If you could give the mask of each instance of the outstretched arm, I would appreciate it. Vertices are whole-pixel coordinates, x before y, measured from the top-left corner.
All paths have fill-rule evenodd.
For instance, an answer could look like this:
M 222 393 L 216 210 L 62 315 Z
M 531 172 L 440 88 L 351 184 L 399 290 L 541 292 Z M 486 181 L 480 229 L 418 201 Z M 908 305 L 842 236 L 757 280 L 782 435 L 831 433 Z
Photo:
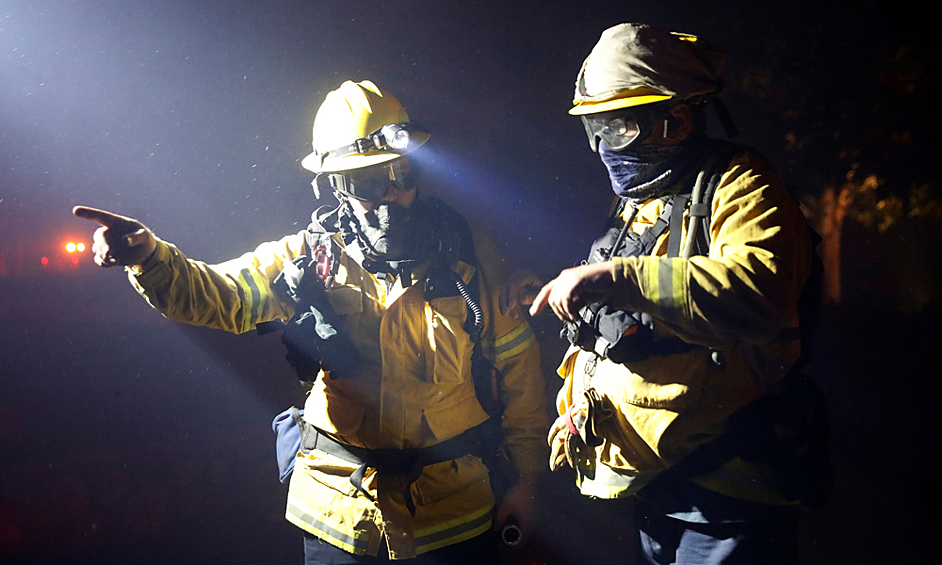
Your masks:
M 137 220 L 97 209 L 80 206 L 73 210 L 77 216 L 98 222 L 101 226 L 95 233 L 93 247 L 96 263 L 104 267 L 127 266 L 132 285 L 155 308 L 171 320 L 238 333 L 253 330 L 257 323 L 278 318 L 287 320 L 294 306 L 283 304 L 271 290 L 270 283 L 281 271 L 284 264 L 304 253 L 305 241 L 303 233 L 288 236 L 276 242 L 263 243 L 253 251 L 225 263 L 211 265 L 188 258 L 173 245 L 161 240 Z

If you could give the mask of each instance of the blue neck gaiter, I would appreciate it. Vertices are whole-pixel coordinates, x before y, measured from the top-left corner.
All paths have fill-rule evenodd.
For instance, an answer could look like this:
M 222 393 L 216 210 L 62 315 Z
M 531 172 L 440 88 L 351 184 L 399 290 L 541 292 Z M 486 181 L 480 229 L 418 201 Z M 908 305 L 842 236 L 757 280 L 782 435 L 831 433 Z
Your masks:
M 639 144 L 621 151 L 613 151 L 603 141 L 599 143 L 599 155 L 608 171 L 614 193 L 634 204 L 665 194 L 671 187 L 675 171 L 683 171 L 688 156 L 697 151 L 689 151 L 691 144 L 668 146 L 648 144 Z

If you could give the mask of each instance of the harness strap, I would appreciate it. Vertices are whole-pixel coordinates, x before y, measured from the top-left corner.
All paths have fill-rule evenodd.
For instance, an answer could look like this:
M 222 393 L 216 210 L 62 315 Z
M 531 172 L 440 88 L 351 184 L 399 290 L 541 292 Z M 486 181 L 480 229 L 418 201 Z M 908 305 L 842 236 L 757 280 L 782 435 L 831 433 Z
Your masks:
M 651 250 L 658 239 L 670 225 L 669 219 L 674 208 L 673 199 L 669 199 L 662 212 L 651 226 L 639 237 L 643 245 L 642 250 L 644 255 L 650 254 Z
M 689 215 L 695 217 L 708 217 L 711 211 L 709 203 L 691 203 L 689 211 Z
M 690 194 L 679 194 L 674 197 L 669 205 L 671 207 L 669 223 L 668 246 L 667 257 L 677 257 L 680 255 L 682 239 L 682 235 L 683 213 L 690 198 Z
M 473 453 L 472 446 L 476 445 L 475 438 L 477 427 L 470 429 L 455 437 L 430 447 L 398 450 L 394 449 L 371 449 L 345 444 L 335 439 L 302 419 L 302 435 L 301 452 L 309 452 L 315 450 L 326 453 L 358 466 L 349 479 L 351 484 L 371 502 L 376 501 L 364 488 L 362 484 L 367 469 L 372 468 L 382 473 L 392 475 L 405 475 L 407 479 L 405 491 L 405 504 L 411 515 L 415 515 L 415 505 L 411 493 L 411 486 L 420 476 L 424 467 L 437 463 L 454 460 Z

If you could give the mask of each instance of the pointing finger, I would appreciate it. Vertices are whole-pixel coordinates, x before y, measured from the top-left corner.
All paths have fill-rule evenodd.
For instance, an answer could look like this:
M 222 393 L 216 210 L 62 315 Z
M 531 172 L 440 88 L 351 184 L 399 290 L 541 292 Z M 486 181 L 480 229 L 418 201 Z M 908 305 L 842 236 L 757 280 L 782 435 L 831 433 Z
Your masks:
M 132 221 L 130 218 L 114 214 L 103 210 L 82 206 L 77 206 L 73 208 L 73 214 L 82 218 L 94 221 L 105 227 L 112 227 Z
M 541 311 L 548 301 L 549 294 L 552 288 L 552 281 L 542 288 L 530 307 L 530 312 L 531 316 L 536 316 Z

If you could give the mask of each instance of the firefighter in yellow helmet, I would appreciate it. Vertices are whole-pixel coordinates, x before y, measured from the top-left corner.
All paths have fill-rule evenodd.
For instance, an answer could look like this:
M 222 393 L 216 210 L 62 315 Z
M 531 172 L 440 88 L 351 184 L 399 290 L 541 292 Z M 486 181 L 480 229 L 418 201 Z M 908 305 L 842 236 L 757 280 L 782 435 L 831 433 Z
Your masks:
M 495 528 L 513 520 L 527 536 L 532 517 L 532 482 L 545 464 L 545 389 L 539 366 L 539 349 L 529 325 L 499 312 L 495 302 L 504 278 L 498 253 L 487 237 L 472 231 L 462 217 L 439 200 L 418 198 L 418 167 L 410 155 L 430 139 L 393 96 L 369 81 L 347 82 L 328 94 L 313 122 L 313 151 L 301 164 L 316 174 L 315 191 L 330 187 L 339 204 L 317 210 L 308 229 L 262 245 L 236 259 L 213 266 L 190 259 L 135 220 L 80 206 L 74 213 L 102 224 L 95 234 L 95 259 L 101 266 L 124 265 L 135 288 L 168 319 L 237 332 L 280 329 L 292 363 L 309 390 L 302 411 L 290 410 L 274 421 L 290 449 L 282 455 L 282 480 L 290 480 L 286 518 L 304 531 L 305 563 L 359 563 L 391 559 L 419 563 L 494 563 L 498 557 Z M 502 503 L 495 509 L 495 489 L 502 491 Z
M 800 480 L 799 452 L 818 441 L 811 429 L 797 426 L 793 445 L 772 430 L 793 420 L 769 420 L 762 407 L 776 406 L 796 420 L 802 406 L 782 399 L 809 384 L 791 371 L 800 355 L 798 303 L 811 263 L 810 237 L 797 203 L 762 158 L 749 148 L 706 138 L 703 109 L 719 91 L 722 56 L 697 37 L 628 22 L 605 30 L 578 73 L 572 114 L 581 118 L 591 145 L 606 167 L 617 199 L 607 232 L 593 245 L 586 265 L 565 270 L 540 290 L 531 308 L 531 315 L 548 306 L 564 322 L 571 345 L 558 371 L 566 379 L 557 399 L 558 418 L 549 433 L 551 469 L 572 465 L 582 494 L 613 501 L 599 506 L 632 522 L 638 535 L 632 543 L 612 551 L 636 551 L 638 563 L 781 563 L 793 555 L 798 500 L 818 503 L 823 487 L 811 493 Z

